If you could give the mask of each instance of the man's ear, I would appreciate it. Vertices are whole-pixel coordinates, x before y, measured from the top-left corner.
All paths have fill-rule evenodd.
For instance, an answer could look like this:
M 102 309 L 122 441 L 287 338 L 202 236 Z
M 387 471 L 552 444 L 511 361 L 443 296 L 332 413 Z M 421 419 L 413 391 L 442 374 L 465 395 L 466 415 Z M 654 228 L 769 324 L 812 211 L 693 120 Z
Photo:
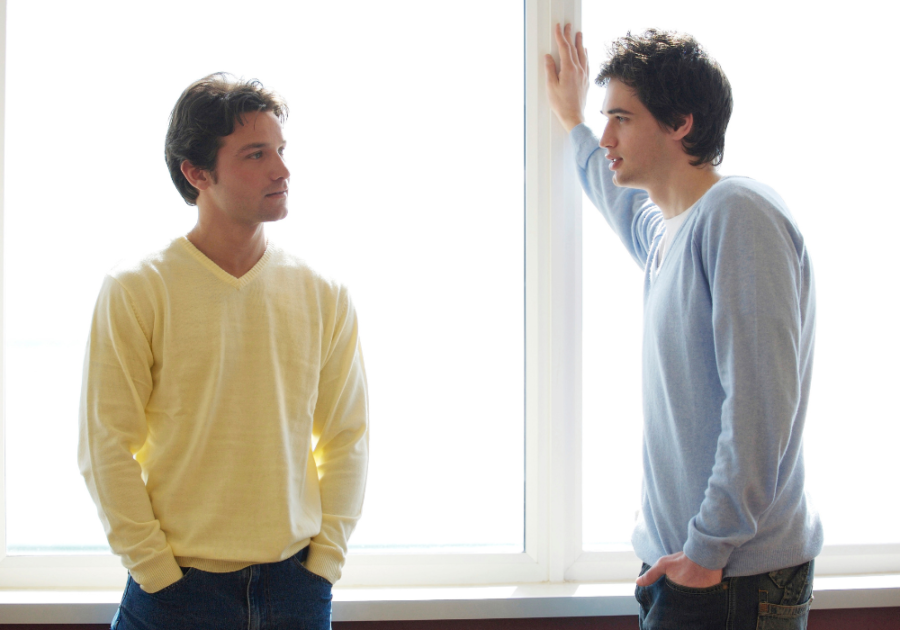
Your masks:
M 693 125 L 693 114 L 687 114 L 683 119 L 681 124 L 670 132 L 672 139 L 680 141 L 692 131 Z
M 194 165 L 189 161 L 186 160 L 181 163 L 181 172 L 190 184 L 199 191 L 207 190 L 214 181 L 211 172 L 200 168 Z

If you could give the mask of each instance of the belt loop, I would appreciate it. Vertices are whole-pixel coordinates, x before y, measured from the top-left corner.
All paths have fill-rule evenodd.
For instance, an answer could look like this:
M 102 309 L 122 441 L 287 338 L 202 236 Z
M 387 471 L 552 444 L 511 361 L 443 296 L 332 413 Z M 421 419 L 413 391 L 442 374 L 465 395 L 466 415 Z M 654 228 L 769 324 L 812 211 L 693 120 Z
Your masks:
M 759 614 L 768 614 L 768 594 L 767 590 L 759 589 Z

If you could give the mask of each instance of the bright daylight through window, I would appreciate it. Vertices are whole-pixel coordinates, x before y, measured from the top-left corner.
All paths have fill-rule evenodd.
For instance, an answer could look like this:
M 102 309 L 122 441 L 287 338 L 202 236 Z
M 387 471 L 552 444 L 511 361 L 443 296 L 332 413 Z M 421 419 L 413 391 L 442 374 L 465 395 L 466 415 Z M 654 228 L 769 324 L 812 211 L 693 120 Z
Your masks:
M 77 418 L 83 355 L 94 302 L 104 273 L 119 261 L 153 251 L 191 228 L 197 212 L 184 204 L 168 177 L 162 152 L 168 114 L 184 87 L 214 70 L 257 79 L 285 96 L 292 110 L 285 131 L 292 174 L 290 216 L 268 232 L 270 238 L 348 286 L 356 304 L 369 378 L 372 454 L 364 517 L 350 542 L 354 552 L 518 553 L 524 546 L 524 415 L 523 11 L 521 2 L 429 4 L 411 1 L 342 3 L 340 23 L 329 3 L 281 2 L 248 14 L 244 3 L 161 2 L 144 5 L 116 2 L 38 3 L 10 0 L 7 10 L 7 48 L 5 237 L 6 493 L 7 545 L 10 554 L 102 552 L 108 549 L 101 525 L 76 467 Z M 502 72 L 479 73 L 486 47 L 460 47 L 462 41 L 484 41 Z M 471 102 L 476 94 L 505 116 L 487 118 Z

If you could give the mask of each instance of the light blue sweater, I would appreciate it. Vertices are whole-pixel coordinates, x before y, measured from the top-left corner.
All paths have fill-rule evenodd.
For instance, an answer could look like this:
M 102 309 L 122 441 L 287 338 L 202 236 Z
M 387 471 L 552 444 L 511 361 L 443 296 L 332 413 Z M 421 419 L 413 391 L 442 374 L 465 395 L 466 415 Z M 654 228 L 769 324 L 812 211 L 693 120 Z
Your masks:
M 770 188 L 745 177 L 724 177 L 697 202 L 672 242 L 661 266 L 654 271 L 656 253 L 664 230 L 663 216 L 644 191 L 614 186 L 604 151 L 590 129 L 580 124 L 570 134 L 583 187 L 644 271 L 643 396 L 644 417 L 642 513 L 632 538 L 635 552 L 650 565 L 663 556 L 683 550 L 690 559 L 709 569 L 724 568 L 725 576 L 751 575 L 800 564 L 816 557 L 824 542 L 820 520 L 805 497 L 802 438 L 812 371 L 815 319 L 815 295 L 812 271 L 804 240 L 781 198 Z

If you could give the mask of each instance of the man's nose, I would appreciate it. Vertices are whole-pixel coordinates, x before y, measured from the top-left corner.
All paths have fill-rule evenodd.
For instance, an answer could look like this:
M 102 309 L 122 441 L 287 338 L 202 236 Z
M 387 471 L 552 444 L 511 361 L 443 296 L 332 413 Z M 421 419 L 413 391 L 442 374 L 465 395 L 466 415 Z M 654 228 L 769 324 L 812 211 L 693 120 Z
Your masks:
M 611 132 L 609 123 L 607 123 L 604 129 L 603 133 L 600 138 L 600 146 L 606 148 L 611 147 L 615 145 L 615 141 L 614 134 Z
M 273 171 L 272 178 L 275 179 L 290 179 L 290 172 L 284 157 L 279 155 L 275 170 Z

